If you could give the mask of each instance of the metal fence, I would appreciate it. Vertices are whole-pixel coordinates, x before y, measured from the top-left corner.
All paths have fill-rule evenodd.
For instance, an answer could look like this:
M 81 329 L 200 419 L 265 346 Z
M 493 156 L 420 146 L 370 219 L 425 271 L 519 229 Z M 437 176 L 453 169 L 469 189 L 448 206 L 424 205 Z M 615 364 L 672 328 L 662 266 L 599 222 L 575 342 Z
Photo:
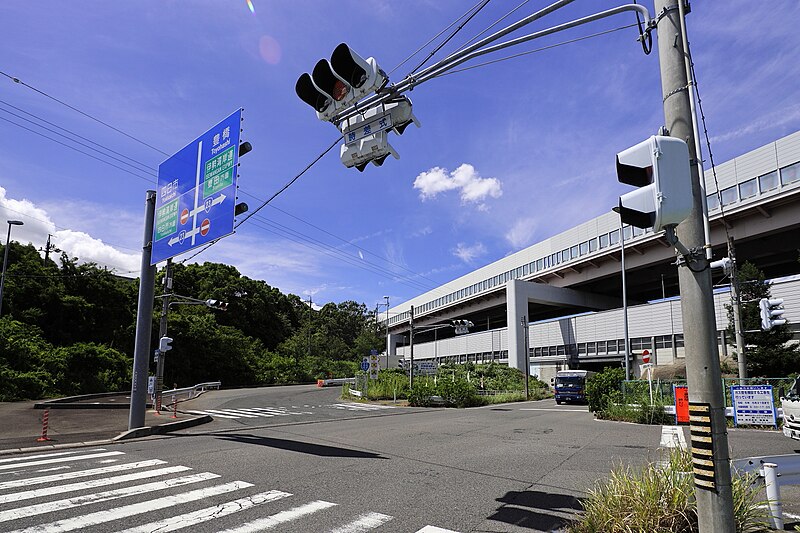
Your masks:
M 781 406 L 780 399 L 790 388 L 794 380 L 793 378 L 722 378 L 722 384 L 726 407 L 732 407 L 730 389 L 731 385 L 771 385 L 773 389 L 773 401 L 776 408 Z M 654 403 L 661 403 L 665 405 L 674 405 L 675 401 L 673 385 L 686 386 L 686 380 L 652 380 Z M 649 397 L 649 388 L 647 380 L 630 380 L 622 382 L 621 389 L 625 403 L 635 403 L 638 399 Z

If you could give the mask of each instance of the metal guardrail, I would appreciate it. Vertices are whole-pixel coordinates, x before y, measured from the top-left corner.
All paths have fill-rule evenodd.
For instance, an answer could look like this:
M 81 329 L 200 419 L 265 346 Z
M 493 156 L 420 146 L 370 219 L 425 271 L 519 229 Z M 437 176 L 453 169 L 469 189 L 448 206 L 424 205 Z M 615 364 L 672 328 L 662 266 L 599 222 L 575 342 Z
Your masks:
M 477 396 L 493 396 L 509 394 L 514 394 L 525 393 L 521 390 L 477 390 Z
M 780 486 L 800 485 L 800 454 L 754 457 L 730 461 L 732 469 L 743 474 L 754 474 L 765 483 L 772 524 L 777 530 L 783 530 L 784 523 L 783 518 L 782 504 L 780 496 Z
M 220 380 L 215 382 L 207 382 L 195 385 L 191 387 L 181 388 L 162 391 L 162 397 L 169 402 L 164 402 L 165 405 L 170 405 L 195 398 L 207 390 L 217 390 L 221 388 L 221 384 Z
M 356 380 L 354 376 L 353 378 L 343 378 L 321 379 L 317 379 L 317 387 L 335 386 L 339 385 L 348 384 L 354 384 Z

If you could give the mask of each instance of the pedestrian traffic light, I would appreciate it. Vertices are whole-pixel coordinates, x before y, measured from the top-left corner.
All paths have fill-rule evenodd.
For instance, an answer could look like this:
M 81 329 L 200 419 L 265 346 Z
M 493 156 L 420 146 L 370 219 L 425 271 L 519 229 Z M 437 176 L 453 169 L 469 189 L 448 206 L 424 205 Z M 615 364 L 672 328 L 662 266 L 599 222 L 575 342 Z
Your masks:
M 378 66 L 376 60 L 372 57 L 365 59 L 352 50 L 346 43 L 341 43 L 334 50 L 329 60 L 323 59 L 317 62 L 311 74 L 303 73 L 297 80 L 295 89 L 299 98 L 316 110 L 318 119 L 329 121 L 340 111 L 356 102 L 384 85 L 388 79 L 386 75 Z
M 172 349 L 171 342 L 172 344 L 173 339 L 165 336 L 160 338 L 159 347 L 159 352 L 162 354 Z
M 227 311 L 228 303 L 223 301 L 212 299 L 207 299 L 205 302 L 206 306 L 212 309 L 218 309 L 216 310 Z
M 662 136 L 651 136 L 650 138 L 616 155 L 616 169 L 618 180 L 622 183 L 635 186 L 637 190 L 625 194 L 619 198 L 619 207 L 614 209 L 620 214 L 623 223 L 643 229 L 651 229 L 657 233 L 666 227 L 677 225 L 688 217 L 693 205 L 688 145 L 683 141 L 674 137 Z
M 248 153 L 253 150 L 252 149 L 252 144 L 247 141 L 243 141 L 239 146 L 239 157 L 241 157 Z
M 761 329 L 764 331 L 768 331 L 775 327 L 786 324 L 787 320 L 782 318 L 785 310 L 782 306 L 785 300 L 781 299 L 775 299 L 761 298 L 759 302 L 761 322 Z

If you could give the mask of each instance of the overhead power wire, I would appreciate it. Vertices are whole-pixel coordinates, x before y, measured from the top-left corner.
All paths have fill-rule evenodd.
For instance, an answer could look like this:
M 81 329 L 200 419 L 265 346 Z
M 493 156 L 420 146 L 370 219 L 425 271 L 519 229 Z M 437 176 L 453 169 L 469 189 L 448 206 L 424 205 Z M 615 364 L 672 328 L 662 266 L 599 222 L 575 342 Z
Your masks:
M 498 24 L 507 18 L 526 4 L 531 0 L 524 0 L 524 1 L 511 10 L 491 24 L 467 41 L 461 46 L 455 52 L 462 50 L 473 43 L 479 38 L 490 30 Z
M 470 8 L 463 14 L 452 22 L 452 23 L 442 30 L 436 35 L 430 39 L 402 61 L 399 64 L 389 71 L 389 76 L 412 58 L 442 35 L 479 6 L 484 0 L 481 0 Z
M 124 136 L 158 152 L 166 156 L 171 155 L 154 146 L 107 123 L 69 104 L 31 85 L 0 70 L 0 74 L 8 78 L 12 81 L 38 93 L 45 97 L 65 106 L 70 109 Z
M 115 164 L 79 149 L 35 130 L 13 121 L 0 116 L 0 120 L 8 122 L 16 126 L 64 146 L 98 161 L 102 162 L 138 178 L 146 181 L 151 184 L 155 181 L 135 173 L 128 169 L 119 166 Z
M 436 76 L 437 78 L 463 72 L 482 67 L 532 54 L 537 53 L 569 44 L 601 36 L 629 28 L 636 27 L 636 24 L 630 24 L 612 29 L 561 42 L 546 46 L 512 55 L 481 63 L 458 69 L 451 70 Z
M 98 146 L 98 144 L 90 141 L 91 145 L 69 137 L 53 129 L 31 121 L 25 117 L 16 113 L 0 108 L 1 111 L 31 124 L 70 141 L 80 146 L 93 150 L 95 149 L 91 144 Z M 151 170 L 142 169 L 122 159 L 109 154 L 103 153 L 102 155 L 120 163 L 129 166 L 135 170 L 135 171 L 144 172 L 156 178 L 157 174 Z M 25 128 L 29 131 L 36 133 L 36 131 L 29 128 Z M 50 137 L 44 136 L 47 138 L 56 142 L 56 140 Z M 24 127 L 13 122 L 12 123 L 22 127 Z M 69 146 L 63 143 L 59 143 L 65 146 Z M 155 180 L 150 180 L 151 182 L 155 182 Z
M 131 166 L 135 168 L 133 164 L 139 165 L 142 171 L 155 176 L 150 165 L 127 156 L 104 145 L 58 125 L 10 103 L 0 100 L 0 104 L 4 105 L 32 117 L 41 122 L 68 133 L 73 136 L 92 144 L 93 145 L 123 158 L 131 162 Z M 37 124 L 39 127 L 58 134 L 56 131 Z M 19 118 L 25 118 L 15 114 L 13 114 Z M 59 134 L 68 139 L 69 137 Z M 36 122 L 29 121 L 34 124 Z M 10 113 L 10 112 L 4 110 L 5 112 Z
M 408 73 L 411 75 L 423 66 L 457 34 L 464 28 L 466 24 L 470 22 L 489 2 L 491 0 L 483 0 L 480 6 L 471 13 L 445 40 L 434 48 L 422 62 L 421 62 L 413 69 Z
M 257 213 L 279 195 L 287 189 L 294 183 L 318 161 L 338 144 L 343 137 L 339 136 L 332 144 L 321 153 L 299 173 L 288 182 L 280 189 L 253 211 L 244 218 L 234 225 L 234 229 L 239 227 Z M 219 239 L 212 241 L 196 252 L 180 261 L 180 263 L 185 263 L 208 249 L 219 241 Z

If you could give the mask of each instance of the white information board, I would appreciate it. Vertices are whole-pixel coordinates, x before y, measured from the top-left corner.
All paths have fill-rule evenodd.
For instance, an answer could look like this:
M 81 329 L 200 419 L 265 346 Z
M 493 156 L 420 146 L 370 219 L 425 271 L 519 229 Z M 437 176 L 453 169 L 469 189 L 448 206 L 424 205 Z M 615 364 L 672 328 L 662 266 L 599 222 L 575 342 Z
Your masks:
M 776 414 L 773 398 L 773 389 L 771 385 L 735 385 L 730 387 L 734 416 L 734 422 L 735 426 L 744 425 L 772 425 L 777 427 Z

